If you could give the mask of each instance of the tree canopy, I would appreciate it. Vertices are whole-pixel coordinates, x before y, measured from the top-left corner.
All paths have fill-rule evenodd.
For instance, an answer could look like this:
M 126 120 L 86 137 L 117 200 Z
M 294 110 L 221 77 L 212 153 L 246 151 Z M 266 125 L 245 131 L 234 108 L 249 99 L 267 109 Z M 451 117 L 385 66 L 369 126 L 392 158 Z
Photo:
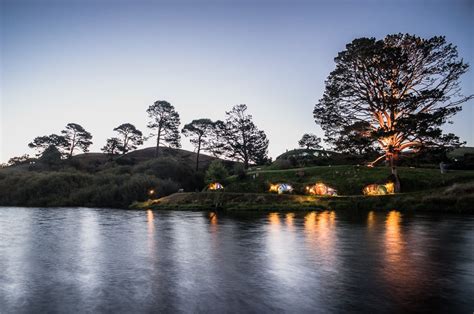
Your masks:
M 68 123 L 65 128 L 66 129 L 61 131 L 63 136 L 69 144 L 68 155 L 70 158 L 73 154 L 75 149 L 79 149 L 84 152 L 88 152 L 88 148 L 92 143 L 91 138 L 92 140 L 92 135 L 84 129 L 81 125 L 74 123 Z
M 105 146 L 101 150 L 111 155 L 113 155 L 119 152 L 125 154 L 130 151 L 136 149 L 138 146 L 143 144 L 143 135 L 141 131 L 136 128 L 133 124 L 128 123 L 124 123 L 113 129 L 119 134 L 119 137 L 113 137 L 108 139 Z
M 226 119 L 220 126 L 221 130 L 220 131 L 225 145 L 223 149 L 226 156 L 232 159 L 236 159 L 244 163 L 245 168 L 248 168 L 250 163 L 261 164 L 265 163 L 268 159 L 268 146 L 269 142 L 264 131 L 258 129 L 252 120 L 252 116 L 247 113 L 247 107 L 244 103 L 233 107 L 230 111 L 226 112 Z
M 209 119 L 198 119 L 190 122 L 183 127 L 182 132 L 185 136 L 190 138 L 190 142 L 193 144 L 196 149 L 197 154 L 196 161 L 196 170 L 198 170 L 199 164 L 199 159 L 201 150 L 207 151 L 208 150 L 212 150 L 214 144 L 213 142 L 216 126 L 215 122 L 214 122 Z
M 321 142 L 321 138 L 313 134 L 311 134 L 305 133 L 302 137 L 298 142 L 299 146 L 303 148 L 310 149 L 322 149 Z
M 156 141 L 155 156 L 156 158 L 159 154 L 159 148 L 162 141 L 169 144 L 172 147 L 177 148 L 181 147 L 180 140 L 179 126 L 180 124 L 180 118 L 174 107 L 168 101 L 156 101 L 146 110 L 151 120 L 149 122 L 147 127 L 156 131 L 151 135 L 157 137 Z
M 28 144 L 29 147 L 36 150 L 37 152 L 36 156 L 41 156 L 44 151 L 51 146 L 54 146 L 59 151 L 63 154 L 65 154 L 65 152 L 69 147 L 69 143 L 63 135 L 52 134 L 47 136 L 41 136 L 34 138 L 34 140 Z
M 361 38 L 353 40 L 335 59 L 336 67 L 327 78 L 324 95 L 315 106 L 313 113 L 316 123 L 320 124 L 329 139 L 334 139 L 346 128 L 351 128 L 357 123 L 364 122 L 370 124 L 366 136 L 376 141 L 385 154 L 376 160 L 384 157 L 392 163 L 392 171 L 396 174 L 395 163 L 402 151 L 408 149 L 418 150 L 426 146 L 441 145 L 459 145 L 459 139 L 451 134 L 443 135 L 440 127 L 461 109 L 460 105 L 473 97 L 463 96 L 458 81 L 469 67 L 458 56 L 457 48 L 446 41 L 444 37 L 434 37 L 426 39 L 407 34 L 394 34 L 379 40 L 372 38 Z

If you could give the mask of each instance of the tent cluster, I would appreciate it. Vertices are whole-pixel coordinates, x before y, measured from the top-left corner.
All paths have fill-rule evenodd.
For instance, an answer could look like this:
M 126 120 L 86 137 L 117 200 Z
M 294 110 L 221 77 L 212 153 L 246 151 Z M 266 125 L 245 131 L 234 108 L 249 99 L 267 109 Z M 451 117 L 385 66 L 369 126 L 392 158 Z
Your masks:
M 207 190 L 214 191 L 218 190 L 222 190 L 224 189 L 223 185 L 218 182 L 212 182 L 214 183 L 210 183 L 207 187 Z
M 323 183 L 319 182 L 315 184 L 307 186 L 306 189 L 306 193 L 312 195 L 331 196 L 337 196 L 337 190 Z
M 293 188 L 291 185 L 284 183 L 279 183 L 275 184 L 271 184 L 269 190 L 269 192 L 274 192 L 280 194 L 287 193 L 291 193 L 293 192 Z
M 366 195 L 381 195 L 394 194 L 394 183 L 392 182 L 388 182 L 385 184 L 371 184 L 366 186 L 363 190 L 363 194 Z

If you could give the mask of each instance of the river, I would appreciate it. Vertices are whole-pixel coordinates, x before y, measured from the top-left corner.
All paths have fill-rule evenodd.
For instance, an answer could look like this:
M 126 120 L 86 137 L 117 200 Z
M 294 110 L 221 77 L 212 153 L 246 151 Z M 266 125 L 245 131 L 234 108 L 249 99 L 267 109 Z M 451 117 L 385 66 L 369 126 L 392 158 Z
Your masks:
M 332 313 L 337 312 L 428 312 L 471 313 L 474 309 L 474 216 L 440 215 L 391 211 L 350 212 L 338 211 L 319 211 L 300 213 L 227 214 L 208 212 L 152 211 L 130 211 L 114 209 L 76 208 L 22 208 L 0 207 L 0 313 L 73 313 L 96 312 L 132 313 L 143 312 L 190 312 L 197 313 L 250 312 Z

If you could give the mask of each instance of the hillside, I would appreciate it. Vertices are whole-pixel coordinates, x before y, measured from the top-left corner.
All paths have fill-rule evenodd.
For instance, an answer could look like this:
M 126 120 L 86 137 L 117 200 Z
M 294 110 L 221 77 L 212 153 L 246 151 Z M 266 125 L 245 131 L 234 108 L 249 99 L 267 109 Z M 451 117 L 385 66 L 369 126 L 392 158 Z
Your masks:
M 161 154 L 159 158 L 154 158 L 154 147 L 134 151 L 122 156 L 112 158 L 102 153 L 89 153 L 77 155 L 68 160 L 61 160 L 50 163 L 39 161 L 33 164 L 26 164 L 0 169 L 0 205 L 27 206 L 83 206 L 106 207 L 127 207 L 134 201 L 146 200 L 149 196 L 149 191 L 153 190 L 153 196 L 157 197 L 168 195 L 181 189 L 188 191 L 200 190 L 204 187 L 203 172 L 215 158 L 201 154 L 199 171 L 195 172 L 195 162 L 196 154 L 182 149 L 161 148 Z M 223 161 L 231 170 L 233 162 Z
M 306 186 L 318 182 L 322 182 L 338 190 L 338 195 L 360 195 L 364 186 L 374 183 L 383 183 L 391 173 L 387 167 L 380 167 L 370 168 L 363 166 L 346 166 L 321 166 L 283 170 L 265 170 L 249 172 L 245 178 L 241 179 L 235 176 L 230 177 L 226 183 L 226 191 L 233 192 L 266 192 L 271 183 L 289 183 L 294 187 L 295 193 L 299 193 L 303 194 Z M 438 169 L 400 167 L 399 172 L 402 188 L 402 192 L 415 192 L 424 190 L 449 186 L 455 183 L 471 182 L 474 181 L 474 171 L 451 171 L 442 175 Z

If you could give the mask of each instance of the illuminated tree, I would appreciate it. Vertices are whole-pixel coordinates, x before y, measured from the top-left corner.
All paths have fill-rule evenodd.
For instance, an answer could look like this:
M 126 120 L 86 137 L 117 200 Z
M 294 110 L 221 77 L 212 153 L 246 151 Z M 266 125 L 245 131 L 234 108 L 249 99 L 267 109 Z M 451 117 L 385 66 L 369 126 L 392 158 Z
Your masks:
M 186 137 L 190 137 L 190 142 L 195 146 L 197 154 L 196 159 L 196 170 L 198 170 L 199 164 L 199 159 L 201 150 L 205 151 L 210 149 L 214 151 L 213 142 L 213 135 L 215 132 L 215 123 L 209 119 L 198 119 L 192 121 L 184 126 L 182 132 Z
M 447 43 L 444 37 L 434 37 L 426 39 L 410 35 L 397 34 L 387 36 L 380 41 L 373 38 L 360 38 L 353 41 L 335 58 L 336 69 L 331 72 L 326 82 L 326 88 L 322 99 L 316 104 L 313 112 L 315 120 L 326 132 L 326 136 L 331 137 L 338 133 L 346 127 L 361 121 L 369 123 L 370 131 L 366 134 L 377 142 L 384 154 L 375 160 L 371 165 L 385 157 L 390 163 L 393 175 L 397 178 L 396 188 L 399 192 L 399 185 L 396 164 L 401 152 L 407 149 L 418 150 L 424 147 L 439 145 L 459 145 L 459 139 L 451 134 L 444 136 L 440 127 L 461 109 L 460 105 L 473 97 L 460 94 L 459 79 L 468 69 L 468 65 L 458 58 L 457 48 L 451 44 Z
M 264 131 L 258 129 L 252 120 L 252 116 L 246 113 L 247 106 L 243 104 L 232 107 L 231 111 L 226 112 L 226 120 L 221 126 L 222 138 L 225 142 L 224 150 L 227 157 L 241 161 L 244 163 L 244 167 L 247 168 L 251 162 L 257 164 L 261 164 L 267 161 L 268 146 L 269 142 Z
M 117 150 L 123 154 L 125 154 L 130 151 L 136 149 L 137 146 L 143 144 L 143 135 L 141 131 L 136 128 L 133 124 L 125 123 L 113 129 L 120 134 L 119 138 L 114 137 L 107 140 L 107 144 L 102 149 L 102 150 L 111 154 Z
M 353 124 L 344 126 L 340 129 L 338 134 L 336 134 L 332 137 L 328 138 L 326 141 L 334 146 L 335 150 L 339 152 L 362 156 L 370 154 L 371 155 L 376 152 L 375 144 L 376 140 L 370 136 L 371 128 L 369 123 L 365 121 L 358 121 Z
M 157 101 L 146 110 L 151 120 L 148 124 L 148 127 L 155 130 L 156 133 L 151 135 L 157 137 L 156 143 L 155 154 L 156 158 L 159 154 L 159 150 L 161 141 L 168 143 L 172 147 L 178 148 L 181 147 L 180 142 L 180 136 L 179 131 L 180 119 L 179 115 L 171 104 L 166 101 Z
M 300 147 L 308 149 L 322 149 L 322 147 L 320 144 L 322 139 L 316 136 L 317 135 L 305 133 L 299 141 L 298 143 Z
M 65 130 L 61 131 L 64 137 L 69 144 L 68 157 L 72 157 L 74 150 L 78 148 L 84 152 L 88 152 L 88 148 L 92 143 L 91 138 L 92 140 L 92 135 L 84 129 L 81 125 L 74 123 L 70 123 L 66 125 Z
M 60 135 L 52 134 L 48 136 L 40 136 L 35 138 L 32 142 L 28 144 L 29 147 L 37 150 L 37 156 L 39 156 L 48 148 L 52 146 L 54 147 L 63 154 L 67 154 L 65 152 L 69 147 L 69 143 L 65 137 Z

